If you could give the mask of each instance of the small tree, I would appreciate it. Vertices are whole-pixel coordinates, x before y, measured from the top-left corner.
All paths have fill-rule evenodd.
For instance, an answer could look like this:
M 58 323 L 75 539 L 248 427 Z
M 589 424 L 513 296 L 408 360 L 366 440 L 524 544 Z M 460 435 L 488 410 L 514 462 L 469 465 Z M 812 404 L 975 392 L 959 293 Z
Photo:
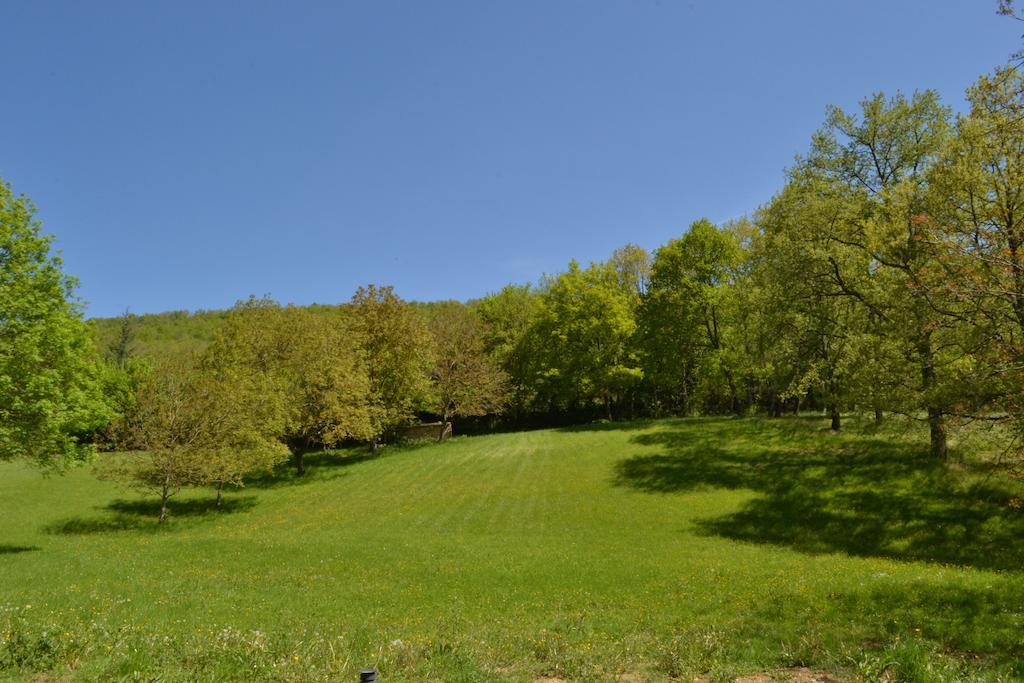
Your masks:
M 137 316 L 126 310 L 118 320 L 118 333 L 116 339 L 108 345 L 108 356 L 118 368 L 124 368 L 133 356 L 135 335 L 138 322 Z
M 209 444 L 203 449 L 200 467 L 202 483 L 216 485 L 216 507 L 221 508 L 224 488 L 228 486 L 243 487 L 245 477 L 262 472 L 268 472 L 288 457 L 289 451 L 277 438 L 280 431 L 279 418 L 275 404 L 262 392 L 263 386 L 250 375 L 232 372 L 221 372 L 209 378 L 212 419 L 211 429 L 216 431 L 210 435 Z
M 445 305 L 435 312 L 429 326 L 435 345 L 435 361 L 432 376 L 436 409 L 441 418 L 440 438 L 444 436 L 445 426 L 454 416 L 477 416 L 499 413 L 507 401 L 507 376 L 487 354 L 485 348 L 486 335 L 483 325 L 475 313 L 463 305 L 454 302 Z
M 191 359 L 173 359 L 159 365 L 141 386 L 133 410 L 125 418 L 127 434 L 136 453 L 110 461 L 101 472 L 102 476 L 123 481 L 137 488 L 155 492 L 160 498 L 159 523 L 166 521 L 168 501 L 184 487 L 208 483 L 218 484 L 218 506 L 224 484 L 239 484 L 245 474 L 271 467 L 288 453 L 274 438 L 274 426 L 266 421 L 267 415 L 261 411 L 252 385 L 236 375 L 210 373 Z

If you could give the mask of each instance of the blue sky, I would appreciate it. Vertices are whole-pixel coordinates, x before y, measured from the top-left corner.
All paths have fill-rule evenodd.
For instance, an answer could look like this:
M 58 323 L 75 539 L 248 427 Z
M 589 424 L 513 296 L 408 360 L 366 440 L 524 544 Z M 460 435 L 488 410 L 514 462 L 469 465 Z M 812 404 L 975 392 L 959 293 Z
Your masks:
M 4 0 L 3 81 L 0 110 L 0 176 L 38 203 L 45 230 L 54 235 L 91 315 L 225 307 L 253 292 L 296 303 L 345 301 L 360 283 L 392 284 L 408 299 L 470 298 L 562 269 L 570 259 L 601 260 L 627 241 L 654 249 L 703 215 L 717 222 L 749 213 L 780 189 L 784 169 L 807 145 L 829 102 L 850 108 L 871 92 L 937 88 L 949 105 L 961 108 L 964 88 L 1019 48 L 1024 25 L 995 15 L 995 0 L 758 1 L 522 0 L 303 2 L 56 2 Z

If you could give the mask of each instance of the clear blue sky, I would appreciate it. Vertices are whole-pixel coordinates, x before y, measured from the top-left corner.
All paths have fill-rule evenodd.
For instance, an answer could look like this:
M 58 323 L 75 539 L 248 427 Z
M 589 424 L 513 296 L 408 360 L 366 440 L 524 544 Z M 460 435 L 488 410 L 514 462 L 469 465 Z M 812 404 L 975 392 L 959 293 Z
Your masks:
M 704 215 L 717 222 L 749 213 L 780 188 L 784 169 L 807 145 L 829 102 L 849 107 L 871 92 L 935 88 L 958 109 L 966 86 L 1019 48 L 1024 25 L 995 15 L 996 0 L 751 1 L 541 0 L 258 2 L 56 2 L 3 0 L 3 84 L 0 102 L 0 176 L 38 203 L 46 231 L 54 235 L 91 315 L 225 307 L 253 292 L 296 303 L 345 301 L 360 283 L 390 283 L 409 299 L 469 298 L 562 269 L 569 259 L 601 260 L 627 241 L 654 249 Z

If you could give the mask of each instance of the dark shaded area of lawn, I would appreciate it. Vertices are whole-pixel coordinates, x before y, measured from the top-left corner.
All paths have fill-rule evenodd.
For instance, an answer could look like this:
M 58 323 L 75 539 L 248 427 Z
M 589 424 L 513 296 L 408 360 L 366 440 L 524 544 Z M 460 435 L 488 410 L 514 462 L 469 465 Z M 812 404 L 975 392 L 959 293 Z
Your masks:
M 28 546 L 4 544 L 0 544 L 0 556 L 4 555 L 15 554 L 40 550 L 39 546 Z
M 61 535 L 72 535 L 102 533 L 122 531 L 156 531 L 162 528 L 170 529 L 185 523 L 211 519 L 224 515 L 247 511 L 255 506 L 257 500 L 252 496 L 226 496 L 220 507 L 216 507 L 215 498 L 204 498 L 171 499 L 168 503 L 168 524 L 159 525 L 160 501 L 154 498 L 148 499 L 116 500 L 101 508 L 102 514 L 90 517 L 79 516 L 55 522 L 43 528 L 46 533 Z
M 308 484 L 322 481 L 343 475 L 346 469 L 358 464 L 380 457 L 384 449 L 374 453 L 368 449 L 354 451 L 333 451 L 313 450 L 304 454 L 306 472 L 302 475 L 297 474 L 294 461 L 290 459 L 278 465 L 274 470 L 246 478 L 246 487 L 265 489 Z
M 989 569 L 1018 571 L 1024 568 L 1024 514 L 1008 504 L 1013 495 L 998 472 L 981 473 L 963 464 L 950 464 L 929 459 L 924 443 L 918 446 L 897 439 L 836 437 L 800 421 L 749 421 L 741 427 L 737 422 L 671 422 L 667 429 L 631 436 L 632 443 L 658 447 L 661 452 L 634 456 L 616 464 L 615 483 L 651 493 L 675 493 L 711 488 L 748 489 L 760 494 L 733 514 L 698 521 L 698 532 L 751 543 L 783 545 L 807 553 L 843 552 L 850 555 L 943 563 Z
M 214 488 L 209 487 L 208 496 L 198 497 L 193 493 L 185 497 L 171 499 L 168 503 L 168 523 L 162 525 L 158 523 L 160 512 L 160 500 L 154 496 L 136 499 L 120 499 L 98 508 L 100 514 L 92 516 L 78 516 L 56 521 L 43 528 L 46 533 L 60 535 L 81 535 L 128 531 L 153 532 L 177 528 L 235 513 L 246 512 L 257 505 L 257 498 L 232 488 L 226 489 L 221 507 L 217 508 Z M 246 488 L 264 489 L 315 483 L 344 475 L 347 468 L 380 457 L 383 450 L 376 454 L 367 451 L 314 451 L 306 454 L 306 475 L 298 476 L 291 461 L 283 463 L 270 472 L 253 477 L 246 481 Z M 417 448 L 416 444 L 394 447 L 390 450 Z

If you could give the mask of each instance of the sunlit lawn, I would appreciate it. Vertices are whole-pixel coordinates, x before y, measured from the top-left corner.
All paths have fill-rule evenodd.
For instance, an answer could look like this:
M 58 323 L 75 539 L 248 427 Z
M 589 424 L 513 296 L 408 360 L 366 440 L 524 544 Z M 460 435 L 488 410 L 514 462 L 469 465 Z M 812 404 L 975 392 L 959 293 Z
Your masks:
M 312 457 L 309 475 L 299 480 L 286 471 L 230 495 L 226 510 L 213 512 L 211 492 L 185 493 L 175 500 L 168 528 L 155 528 L 155 502 L 97 480 L 87 468 L 50 479 L 20 465 L 0 465 L 0 677 L 31 679 L 39 670 L 66 679 L 213 680 L 237 679 L 358 680 L 358 668 L 377 665 L 383 680 L 613 680 L 624 672 L 652 680 L 718 678 L 804 665 L 848 678 L 878 679 L 886 668 L 895 680 L 1011 680 L 1024 677 L 1024 518 L 1001 474 L 931 465 L 917 439 L 896 433 L 832 436 L 822 420 L 693 419 L 465 438 L 417 447 L 386 448 L 375 459 L 360 450 Z

